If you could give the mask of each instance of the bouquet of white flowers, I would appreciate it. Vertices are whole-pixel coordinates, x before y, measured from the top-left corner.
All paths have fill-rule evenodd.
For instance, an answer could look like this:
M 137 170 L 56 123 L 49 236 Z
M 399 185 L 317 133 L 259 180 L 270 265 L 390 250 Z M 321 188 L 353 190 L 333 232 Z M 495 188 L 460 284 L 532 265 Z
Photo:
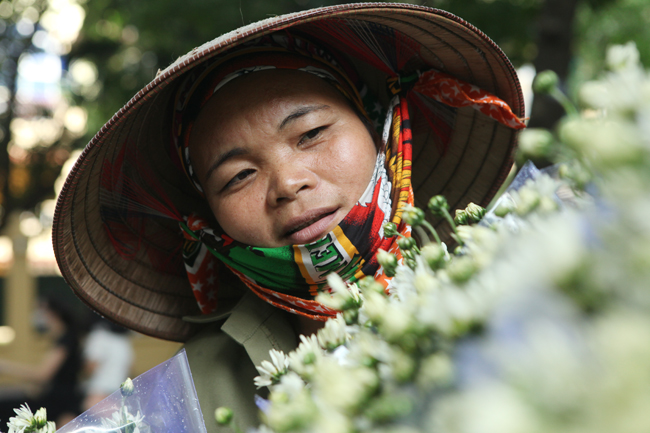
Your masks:
M 263 423 L 258 432 L 438 432 L 443 433 L 650 432 L 650 377 L 647 367 L 650 357 L 650 76 L 640 65 L 634 44 L 612 48 L 608 54 L 609 71 L 581 88 L 580 108 L 576 107 L 557 89 L 557 79 L 547 73 L 539 75 L 538 88 L 558 97 L 568 112 L 555 133 L 547 130 L 525 130 L 521 137 L 521 153 L 550 159 L 558 164 L 544 171 L 527 164 L 495 206 L 486 213 L 474 205 L 457 211 L 453 222 L 443 196 L 429 201 L 429 211 L 450 221 L 458 247 L 449 253 L 444 244 L 426 241 L 438 237 L 420 209 L 410 208 L 403 214 L 423 242 L 401 241 L 403 261 L 385 252 L 377 256 L 382 266 L 395 276 L 388 295 L 371 279 L 349 287 L 332 276 L 333 293 L 320 296 L 318 300 L 343 312 L 312 337 L 303 339 L 297 350 L 286 355 L 277 351 L 259 368 L 258 385 L 270 387 L 269 400 L 262 404 Z

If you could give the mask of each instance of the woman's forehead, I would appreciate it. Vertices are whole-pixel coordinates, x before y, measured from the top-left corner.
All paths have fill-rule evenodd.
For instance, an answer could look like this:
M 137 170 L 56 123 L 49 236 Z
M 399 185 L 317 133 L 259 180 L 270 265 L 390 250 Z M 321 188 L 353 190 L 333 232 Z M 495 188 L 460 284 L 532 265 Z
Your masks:
M 320 97 L 326 95 L 339 95 L 335 88 L 323 80 L 306 72 L 282 69 L 271 69 L 245 75 L 231 82 L 215 93 L 213 97 L 215 105 L 227 104 L 231 101 L 242 101 L 246 104 L 257 103 L 265 103 L 284 96 Z
M 200 112 L 194 129 L 201 129 L 210 128 L 217 123 L 221 124 L 237 120 L 242 116 L 262 116 L 276 120 L 279 127 L 288 112 L 293 110 L 300 106 L 319 106 L 326 105 L 334 109 L 338 109 L 348 106 L 344 97 L 333 87 L 323 80 L 303 72 L 280 70 L 258 72 L 235 80 L 216 93 Z

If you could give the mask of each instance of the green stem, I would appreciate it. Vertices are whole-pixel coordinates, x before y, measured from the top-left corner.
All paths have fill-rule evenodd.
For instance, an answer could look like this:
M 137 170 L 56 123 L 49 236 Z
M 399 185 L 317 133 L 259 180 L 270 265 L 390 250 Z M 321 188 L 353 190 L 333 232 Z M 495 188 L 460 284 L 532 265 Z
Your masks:
M 234 417 L 233 420 L 230 422 L 229 427 L 236 433 L 243 433 L 242 431 L 234 421 Z
M 414 228 L 418 234 L 421 239 L 422 239 L 423 245 L 426 245 L 430 243 L 431 242 L 429 237 L 425 231 L 425 230 L 418 226 L 414 227 Z
M 437 243 L 440 244 L 442 243 L 435 229 L 428 221 L 424 220 L 422 223 L 433 235 Z
M 457 239 L 456 239 L 460 246 L 464 246 L 464 243 L 460 237 L 455 223 L 453 219 L 447 209 L 443 208 L 441 208 L 443 216 L 451 226 L 455 235 Z
M 579 114 L 578 110 L 568 97 L 560 90 L 556 86 L 549 94 L 560 103 L 564 109 L 567 114 L 572 117 L 577 117 Z

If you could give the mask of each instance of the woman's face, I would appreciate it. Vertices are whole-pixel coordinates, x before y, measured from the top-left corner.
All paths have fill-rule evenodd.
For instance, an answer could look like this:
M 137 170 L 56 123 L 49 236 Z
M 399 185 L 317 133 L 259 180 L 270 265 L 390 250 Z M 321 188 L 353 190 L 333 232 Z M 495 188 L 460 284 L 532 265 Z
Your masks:
M 201 111 L 190 135 L 190 157 L 204 190 L 205 196 L 218 222 L 227 235 L 238 241 L 258 247 L 276 247 L 294 244 L 306 244 L 320 239 L 335 227 L 353 207 L 366 189 L 373 173 L 376 157 L 375 143 L 367 128 L 338 91 L 321 79 L 301 71 L 272 70 L 257 72 L 236 80 L 219 90 Z

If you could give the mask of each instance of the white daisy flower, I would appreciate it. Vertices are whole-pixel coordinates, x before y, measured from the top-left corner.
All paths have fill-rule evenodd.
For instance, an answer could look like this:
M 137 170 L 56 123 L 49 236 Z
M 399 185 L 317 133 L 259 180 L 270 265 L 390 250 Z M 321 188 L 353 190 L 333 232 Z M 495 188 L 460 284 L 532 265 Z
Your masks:
M 320 292 L 317 297 L 316 301 L 330 308 L 340 311 L 358 307 L 361 301 L 359 289 L 356 284 L 347 285 L 339 275 L 334 273 L 328 275 L 327 280 L 328 284 L 332 290 L 332 293 Z
M 325 326 L 318 331 L 317 336 L 318 342 L 322 348 L 331 351 L 344 344 L 350 337 L 346 328 L 346 323 L 341 314 L 337 314 L 336 318 L 329 319 L 325 324 Z
M 315 362 L 317 364 L 318 359 L 323 356 L 324 351 L 319 344 L 316 335 L 304 336 L 306 335 L 300 335 L 301 342 L 297 348 L 288 355 L 289 362 L 291 369 L 301 376 L 309 376 L 313 370 Z
M 23 404 L 20 408 L 14 410 L 17 416 L 10 418 L 7 424 L 8 429 L 8 433 L 22 433 L 26 432 L 41 433 L 54 433 L 56 430 L 55 423 L 47 420 L 46 408 L 40 408 L 34 415 L 27 404 Z
M 266 360 L 262 361 L 261 365 L 256 367 L 260 375 L 255 378 L 254 382 L 258 388 L 270 385 L 277 382 L 281 376 L 287 373 L 289 366 L 289 360 L 283 352 L 273 349 L 269 353 L 271 357 L 271 361 Z
M 110 431 L 119 431 L 125 433 L 144 433 L 149 431 L 149 428 L 145 425 L 143 423 L 144 416 L 138 410 L 136 414 L 130 413 L 127 406 L 122 406 L 119 410 L 113 413 L 111 418 L 106 418 L 102 419 L 102 426 Z

